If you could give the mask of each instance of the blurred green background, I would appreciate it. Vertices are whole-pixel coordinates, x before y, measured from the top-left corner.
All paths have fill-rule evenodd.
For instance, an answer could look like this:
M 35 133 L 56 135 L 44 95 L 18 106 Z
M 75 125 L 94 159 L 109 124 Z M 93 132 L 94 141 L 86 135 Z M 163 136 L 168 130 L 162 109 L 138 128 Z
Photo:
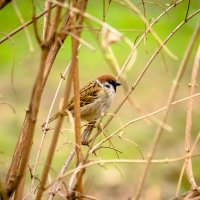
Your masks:
M 34 50 L 30 50 L 24 31 L 21 31 L 8 40 L 0 44 L 0 131 L 0 179 L 4 180 L 10 163 L 25 115 L 25 110 L 28 106 L 33 85 L 38 71 L 40 56 L 40 49 L 35 39 L 32 24 L 28 28 Z M 165 105 L 175 76 L 188 43 L 197 24 L 200 20 L 200 13 L 183 25 L 166 45 L 179 59 L 175 61 L 162 50 L 155 60 L 130 97 L 135 102 L 147 113 L 155 110 Z M 111 164 L 109 165 L 89 167 L 85 175 L 85 187 L 86 193 L 98 199 L 127 199 L 133 195 L 144 165 L 132 164 Z M 35 156 L 39 146 L 42 134 L 40 126 L 45 120 L 59 81 L 60 77 L 69 62 L 71 55 L 71 40 L 67 38 L 56 59 L 43 94 L 39 113 L 30 162 L 30 167 L 34 164 Z M 144 194 L 144 199 L 168 199 L 174 196 L 183 162 L 178 162 L 171 164 L 151 165 Z M 172 132 L 164 132 L 156 152 L 156 158 L 174 158 L 184 154 L 184 137 L 187 106 L 187 101 L 172 107 L 168 121 L 168 125 L 172 126 Z M 113 74 L 100 49 L 95 35 L 86 29 L 82 33 L 82 38 L 96 48 L 94 52 L 83 45 L 79 54 L 79 70 L 81 86 L 100 74 L 109 73 Z M 107 23 L 114 27 L 133 42 L 144 30 L 144 23 L 137 15 L 119 3 L 111 2 L 105 19 Z M 156 131 L 157 125 L 147 120 L 141 120 L 123 130 L 123 136 L 136 143 L 146 157 Z M 130 70 L 125 75 L 128 86 L 132 86 L 158 45 L 152 35 L 147 35 L 146 42 L 142 42 L 137 50 L 137 56 L 136 61 Z M 184 1 L 180 5 L 176 6 L 153 27 L 162 40 L 185 18 L 188 1 Z M 64 139 L 73 143 L 73 134 L 66 130 L 70 125 L 66 120 L 63 126 L 64 130 L 60 137 L 51 172 L 52 180 L 57 175 L 73 145 L 69 144 L 63 144 Z M 0 11 L 0 28 L 1 38 L 21 25 L 12 3 Z M 105 130 L 109 134 L 116 130 L 123 124 L 141 115 L 130 104 L 126 102 L 115 118 Z M 112 141 L 116 149 L 120 150 L 119 159 L 143 159 L 135 146 L 118 137 L 114 137 Z M 200 39 L 198 39 L 194 48 L 183 79 L 180 84 L 176 99 L 188 96 L 190 77 L 195 55 Z M 156 4 L 146 3 L 146 17 L 150 21 L 158 16 L 167 6 L 172 1 L 165 1 L 157 0 Z M 121 41 L 112 46 L 120 66 L 122 66 L 130 51 L 130 47 Z M 192 134 L 192 142 L 196 137 L 200 128 L 199 98 L 197 96 L 194 107 Z M 87 12 L 102 20 L 103 3 L 99 0 L 88 1 Z M 31 20 L 32 12 L 32 6 L 31 1 L 16 0 L 16 2 L 25 21 Z M 118 159 L 116 153 L 110 149 L 102 149 L 90 159 Z M 42 169 L 53 131 L 49 131 L 46 137 L 39 168 Z M 122 86 L 118 91 L 110 112 L 114 111 L 124 97 Z M 200 177 L 199 168 L 199 158 L 195 158 L 194 163 L 194 174 L 198 181 Z M 200 1 L 191 0 L 189 14 L 200 8 Z M 189 185 L 185 174 L 181 188 L 181 193 L 189 190 Z M 44 2 L 36 1 L 37 13 L 42 12 Z M 132 1 L 139 9 L 143 12 L 141 1 Z M 39 32 L 42 33 L 42 18 L 38 23 Z M 27 172 L 27 192 L 29 188 L 30 176 Z M 8 102 L 15 110 L 15 114 L 10 107 L 2 102 Z M 59 98 L 53 110 L 58 111 Z M 162 119 L 163 114 L 159 113 L 156 117 Z M 13 82 L 12 86 L 12 69 L 14 69 Z M 92 23 L 96 29 L 99 25 Z M 199 144 L 195 149 L 198 153 Z M 196 92 L 200 91 L 198 84 Z M 59 97 L 63 95 L 61 89 Z M 97 139 L 103 139 L 102 135 Z

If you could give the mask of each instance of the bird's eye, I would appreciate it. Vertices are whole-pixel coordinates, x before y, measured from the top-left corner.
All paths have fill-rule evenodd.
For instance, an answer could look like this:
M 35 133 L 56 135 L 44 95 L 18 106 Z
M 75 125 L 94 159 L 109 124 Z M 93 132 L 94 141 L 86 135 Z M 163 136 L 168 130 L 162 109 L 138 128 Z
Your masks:
M 108 81 L 108 82 L 113 85 L 114 82 L 111 80 Z

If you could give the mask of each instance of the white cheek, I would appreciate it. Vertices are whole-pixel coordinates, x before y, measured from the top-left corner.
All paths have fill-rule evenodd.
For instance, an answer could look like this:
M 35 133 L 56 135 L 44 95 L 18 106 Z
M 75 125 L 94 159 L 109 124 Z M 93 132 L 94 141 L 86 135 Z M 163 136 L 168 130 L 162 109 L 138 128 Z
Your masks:
M 115 94 L 115 91 L 113 87 L 111 87 L 109 91 L 109 94 L 111 98 L 114 98 Z

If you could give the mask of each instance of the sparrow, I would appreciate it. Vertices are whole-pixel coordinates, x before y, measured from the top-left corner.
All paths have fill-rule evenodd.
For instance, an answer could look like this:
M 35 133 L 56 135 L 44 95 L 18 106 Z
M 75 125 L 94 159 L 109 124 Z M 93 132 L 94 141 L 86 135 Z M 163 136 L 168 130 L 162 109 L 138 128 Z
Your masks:
M 95 80 L 91 81 L 84 86 L 80 89 L 80 116 L 82 121 L 86 121 L 90 124 L 94 124 L 97 120 L 105 114 L 111 105 L 113 99 L 116 93 L 116 87 L 121 85 L 116 79 L 114 76 L 107 74 L 103 75 L 99 75 Z M 68 115 L 67 112 L 71 112 L 72 116 L 74 115 L 74 97 L 72 97 L 68 104 L 66 108 L 66 115 Z M 49 123 L 53 121 L 58 118 L 59 114 L 60 113 L 57 113 L 49 119 Z M 85 140 L 88 138 L 88 134 L 85 134 L 82 139 Z M 45 123 L 41 126 L 44 127 L 46 123 Z

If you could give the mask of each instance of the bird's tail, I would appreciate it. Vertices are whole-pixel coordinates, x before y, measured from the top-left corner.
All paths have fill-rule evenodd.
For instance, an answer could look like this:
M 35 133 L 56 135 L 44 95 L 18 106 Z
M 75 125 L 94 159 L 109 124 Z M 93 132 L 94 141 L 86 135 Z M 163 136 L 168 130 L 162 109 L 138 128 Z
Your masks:
M 52 122 L 53 121 L 58 118 L 59 114 L 58 113 L 56 114 L 50 118 L 48 122 L 46 122 L 41 125 L 42 129 L 45 127 L 46 123 L 48 123 L 48 124 Z

